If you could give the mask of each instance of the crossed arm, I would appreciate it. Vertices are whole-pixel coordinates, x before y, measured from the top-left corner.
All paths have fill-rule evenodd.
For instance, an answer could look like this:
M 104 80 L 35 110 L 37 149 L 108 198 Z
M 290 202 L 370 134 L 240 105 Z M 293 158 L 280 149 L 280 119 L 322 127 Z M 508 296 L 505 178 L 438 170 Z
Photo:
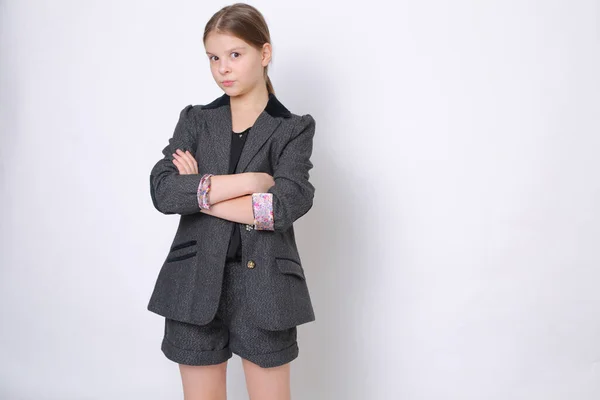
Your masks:
M 199 183 L 198 199 L 200 212 L 231 221 L 251 225 L 260 230 L 273 230 L 272 198 L 269 193 L 264 193 L 275 183 L 270 175 L 263 173 L 246 172 L 241 174 L 214 175 L 204 174 Z M 197 163 L 191 152 L 178 149 L 173 154 L 173 163 L 177 168 L 180 175 L 198 174 Z
M 175 131 L 168 144 L 162 151 L 164 157 L 155 164 L 150 173 L 150 192 L 153 204 L 157 210 L 164 214 L 176 214 L 185 215 L 201 212 L 240 223 L 254 224 L 256 229 L 264 229 L 278 231 L 286 231 L 312 207 L 315 188 L 309 180 L 309 172 L 313 166 L 310 160 L 315 130 L 315 121 L 308 113 L 298 120 L 294 130 L 277 156 L 272 175 L 260 172 L 248 172 L 237 174 L 211 176 L 209 195 L 203 196 L 202 182 L 208 183 L 207 174 L 200 175 L 197 170 L 198 165 L 192 153 L 197 147 L 196 136 L 201 114 L 194 111 L 194 106 L 189 105 L 182 110 Z M 202 207 L 203 199 L 208 202 L 208 207 Z M 180 167 L 184 168 L 185 174 L 179 171 Z M 182 157 L 187 151 L 188 157 Z

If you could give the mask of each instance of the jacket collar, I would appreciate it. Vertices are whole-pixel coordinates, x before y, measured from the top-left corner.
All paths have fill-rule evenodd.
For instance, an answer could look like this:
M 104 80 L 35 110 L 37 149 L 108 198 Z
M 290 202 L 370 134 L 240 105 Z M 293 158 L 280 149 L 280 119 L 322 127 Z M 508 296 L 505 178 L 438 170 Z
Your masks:
M 230 97 L 225 94 L 210 103 L 201 107 L 201 109 L 212 109 L 210 117 L 204 118 L 206 128 L 205 135 L 207 145 L 203 146 L 200 159 L 201 167 L 211 171 L 216 175 L 228 174 L 231 143 L 232 120 L 230 102 Z M 291 118 L 291 112 L 280 103 L 274 94 L 269 94 L 269 99 L 265 108 L 259 115 L 253 125 L 250 133 L 242 149 L 235 173 L 245 172 L 254 157 L 282 123 L 284 118 Z
M 291 113 L 277 98 L 274 93 L 269 93 L 269 99 L 264 111 L 273 117 L 291 118 Z M 230 105 L 230 96 L 225 93 L 221 96 L 210 103 L 206 105 L 201 106 L 201 109 L 214 109 L 223 106 Z

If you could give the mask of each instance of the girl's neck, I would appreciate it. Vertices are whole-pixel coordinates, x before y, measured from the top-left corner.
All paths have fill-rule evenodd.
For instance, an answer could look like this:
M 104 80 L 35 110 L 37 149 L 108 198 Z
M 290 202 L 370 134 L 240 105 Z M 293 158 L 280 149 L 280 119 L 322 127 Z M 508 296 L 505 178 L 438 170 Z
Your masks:
M 251 92 L 238 96 L 230 96 L 230 104 L 232 115 L 246 115 L 244 116 L 258 115 L 265 109 L 269 99 L 269 94 L 267 88 L 257 88 Z

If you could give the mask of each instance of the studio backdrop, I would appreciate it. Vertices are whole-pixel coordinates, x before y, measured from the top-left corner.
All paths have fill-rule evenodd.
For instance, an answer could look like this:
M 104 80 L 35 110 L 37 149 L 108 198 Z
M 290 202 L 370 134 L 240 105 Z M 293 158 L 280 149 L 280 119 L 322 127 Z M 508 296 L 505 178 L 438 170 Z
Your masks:
M 316 189 L 313 208 L 293 225 L 317 319 L 298 328 L 300 355 L 292 364 L 292 398 L 318 400 L 589 400 L 600 399 L 600 178 L 600 30 L 598 1 L 353 1 L 254 1 L 267 20 L 272 38 L 273 58 L 269 71 L 277 97 L 295 114 L 311 114 L 317 122 L 310 179 Z M 181 109 L 188 104 L 206 104 L 222 94 L 211 75 L 202 37 L 205 22 L 225 4 L 197 1 L 65 1 L 4 0 L 0 2 L 0 400 L 182 399 L 179 371 L 160 351 L 164 319 L 145 308 L 179 220 L 177 215 L 162 215 L 152 206 L 148 174 L 174 130 Z M 234 356 L 228 366 L 228 390 L 231 399 L 246 398 L 240 358 Z

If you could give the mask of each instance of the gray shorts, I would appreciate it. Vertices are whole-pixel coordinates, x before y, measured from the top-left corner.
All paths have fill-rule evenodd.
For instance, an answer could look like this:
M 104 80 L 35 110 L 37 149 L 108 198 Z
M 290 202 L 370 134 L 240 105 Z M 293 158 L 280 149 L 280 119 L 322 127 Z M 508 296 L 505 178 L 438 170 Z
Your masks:
M 293 327 L 282 331 L 271 331 L 257 327 L 247 322 L 248 313 L 246 307 L 248 303 L 245 299 L 245 277 L 247 273 L 252 273 L 239 261 L 228 261 L 225 266 L 220 302 L 214 319 L 206 325 L 198 325 L 166 318 L 164 333 L 161 349 L 167 358 L 177 363 L 189 365 L 210 365 L 222 363 L 232 357 L 233 353 L 264 368 L 280 366 L 289 362 L 298 357 L 299 350 L 297 342 L 297 328 Z

